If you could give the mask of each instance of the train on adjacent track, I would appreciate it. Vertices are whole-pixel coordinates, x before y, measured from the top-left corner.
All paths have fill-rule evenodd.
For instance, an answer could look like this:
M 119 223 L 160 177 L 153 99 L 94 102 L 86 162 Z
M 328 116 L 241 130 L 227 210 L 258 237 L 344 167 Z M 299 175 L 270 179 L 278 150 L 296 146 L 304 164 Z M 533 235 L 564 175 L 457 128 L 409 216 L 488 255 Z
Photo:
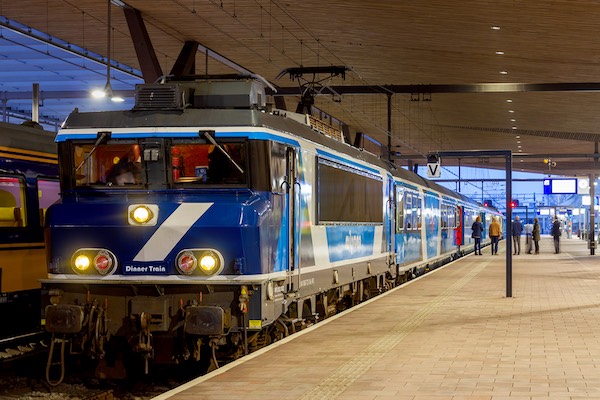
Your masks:
M 101 112 L 72 112 L 57 135 L 61 191 L 61 199 L 47 210 L 48 278 L 43 280 L 46 327 L 55 337 L 70 341 L 71 352 L 97 360 L 96 373 L 102 377 L 124 377 L 133 364 L 148 372 L 154 365 L 168 363 L 192 363 L 210 368 L 261 347 L 473 250 L 470 227 L 478 215 L 486 225 L 497 212 L 344 142 L 342 132 L 313 117 L 268 107 L 264 81 L 248 76 L 174 78 L 136 87 L 136 103 L 132 110 Z
M 12 337 L 41 331 L 41 310 L 40 279 L 47 277 L 46 258 L 44 242 L 44 215 L 48 207 L 59 198 L 58 164 L 54 132 L 48 132 L 36 127 L 35 123 L 18 125 L 0 122 L 0 315 L 4 321 L 0 326 L 0 340 L 7 340 Z

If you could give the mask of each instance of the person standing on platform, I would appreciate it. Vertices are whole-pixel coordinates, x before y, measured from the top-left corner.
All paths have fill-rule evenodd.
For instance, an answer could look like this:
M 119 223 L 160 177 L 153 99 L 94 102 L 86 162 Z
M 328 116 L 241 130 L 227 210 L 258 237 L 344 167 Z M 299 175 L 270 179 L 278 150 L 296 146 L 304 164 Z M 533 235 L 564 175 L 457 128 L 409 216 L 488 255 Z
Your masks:
M 533 224 L 529 223 L 528 223 L 524 225 L 524 231 L 526 236 L 526 240 L 527 254 L 531 254 L 532 253 L 533 245 L 532 234 L 533 228 Z
M 480 216 L 477 216 L 476 219 L 472 225 L 472 238 L 474 238 L 475 239 L 474 250 L 475 255 L 482 255 L 481 250 L 481 240 L 483 229 Z
M 552 227 L 551 234 L 552 235 L 554 240 L 555 254 L 558 254 L 560 251 L 560 241 L 561 231 L 560 222 L 556 216 L 555 217 Z
M 519 216 L 516 216 L 512 223 L 512 234 L 514 251 L 514 255 L 520 254 L 520 248 L 521 240 L 520 240 L 523 229 L 523 227 L 519 219 Z
M 499 239 L 501 235 L 501 226 L 496 217 L 492 217 L 492 221 L 489 227 L 489 234 L 491 241 L 491 247 L 492 255 L 497 255 L 498 253 L 498 247 Z
M 539 250 L 540 232 L 540 227 L 538 218 L 534 218 L 534 221 L 532 233 L 532 239 L 535 245 L 535 254 L 539 254 Z

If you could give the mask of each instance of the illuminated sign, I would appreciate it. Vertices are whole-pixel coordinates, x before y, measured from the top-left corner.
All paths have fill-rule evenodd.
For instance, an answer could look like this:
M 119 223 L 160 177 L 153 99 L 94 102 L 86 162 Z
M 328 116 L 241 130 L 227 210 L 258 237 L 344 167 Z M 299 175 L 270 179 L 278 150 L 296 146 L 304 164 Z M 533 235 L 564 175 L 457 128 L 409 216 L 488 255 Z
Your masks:
M 543 183 L 544 189 L 544 194 L 577 194 L 577 179 L 573 178 L 574 179 L 545 179 Z

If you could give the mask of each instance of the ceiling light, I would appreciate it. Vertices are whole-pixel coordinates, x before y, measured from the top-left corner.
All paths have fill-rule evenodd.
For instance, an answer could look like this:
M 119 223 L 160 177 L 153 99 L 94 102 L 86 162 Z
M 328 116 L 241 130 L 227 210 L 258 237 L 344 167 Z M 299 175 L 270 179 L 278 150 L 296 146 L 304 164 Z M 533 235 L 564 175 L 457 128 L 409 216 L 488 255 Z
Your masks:
M 507 99 L 506 102 L 508 103 L 512 103 L 513 102 L 512 99 Z
M 502 29 L 498 26 L 491 26 L 491 29 L 494 30 L 499 30 Z
M 519 140 L 518 139 L 517 144 L 520 144 L 522 142 Z
M 500 71 L 500 74 L 505 75 L 509 74 L 508 73 L 507 71 Z
M 512 122 L 516 122 L 516 119 L 512 119 L 511 117 L 510 121 Z
M 107 61 L 106 59 L 107 71 L 106 76 L 107 80 L 105 86 L 103 90 L 99 90 L 97 89 L 92 92 L 92 96 L 95 98 L 102 98 L 106 97 L 110 98 L 114 102 L 123 102 L 125 101 L 123 97 L 114 94 L 111 84 L 110 80 L 111 68 L 111 31 L 112 27 L 111 20 L 111 0 L 106 1 L 108 5 L 107 14 Z M 120 6 L 120 4 L 116 4 Z
M 508 110 L 509 113 L 514 113 L 514 110 Z
M 520 145 L 518 147 L 520 150 L 522 146 Z
M 94 89 L 91 93 L 92 97 L 99 99 L 102 98 L 106 97 L 106 92 L 102 89 Z
M 520 139 L 520 136 L 518 135 L 515 137 L 518 139 Z
M 518 128 L 516 126 L 512 126 L 512 129 L 515 130 Z
M 495 54 L 498 55 L 504 55 L 505 54 L 504 51 L 496 51 Z

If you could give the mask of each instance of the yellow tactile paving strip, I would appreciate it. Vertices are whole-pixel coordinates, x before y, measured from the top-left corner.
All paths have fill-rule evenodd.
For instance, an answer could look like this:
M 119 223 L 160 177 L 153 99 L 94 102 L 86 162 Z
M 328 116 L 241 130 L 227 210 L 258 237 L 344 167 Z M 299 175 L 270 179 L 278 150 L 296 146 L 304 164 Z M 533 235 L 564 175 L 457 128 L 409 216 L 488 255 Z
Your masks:
M 540 255 L 522 254 L 513 258 L 513 298 L 506 298 L 505 254 L 491 256 L 487 247 L 483 256 L 469 256 L 359 308 L 271 350 L 259 354 L 218 374 L 211 374 L 160 398 L 176 399 L 292 399 L 441 400 L 486 399 L 490 400 L 553 399 L 600 399 L 600 256 L 589 256 L 585 241 L 562 239 L 562 254 L 553 254 L 551 239 L 543 237 Z

